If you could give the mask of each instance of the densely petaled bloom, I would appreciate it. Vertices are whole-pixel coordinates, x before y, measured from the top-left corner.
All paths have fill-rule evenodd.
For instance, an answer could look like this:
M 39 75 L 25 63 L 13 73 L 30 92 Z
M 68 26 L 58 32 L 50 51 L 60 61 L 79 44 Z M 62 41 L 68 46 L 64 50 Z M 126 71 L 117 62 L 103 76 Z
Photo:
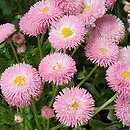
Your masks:
M 22 116 L 18 115 L 15 115 L 14 118 L 15 122 L 20 123 L 24 121 L 22 120 L 24 120 Z
M 56 116 L 60 122 L 68 126 L 75 127 L 76 127 L 85 123 L 91 117 L 93 110 L 94 105 L 94 101 L 91 95 L 85 89 L 76 87 L 72 87 L 70 88 L 66 88 L 62 90 L 58 96 L 56 96 L 55 101 L 53 106 L 56 113 Z
M 13 37 L 13 41 L 18 44 L 20 44 L 20 45 L 24 43 L 25 38 L 24 37 L 21 33 L 17 34 L 14 34 Z
M 115 4 L 116 0 L 106 0 L 106 4 L 107 8 L 110 8 Z
M 32 21 L 32 15 L 28 13 L 26 13 L 20 20 L 19 27 L 20 25 L 20 30 L 25 34 L 31 36 L 36 36 L 40 34 L 45 32 L 46 30 L 46 28 L 40 26 L 40 24 L 36 21 Z
M 127 125 L 125 126 L 130 126 L 130 97 L 125 95 L 122 95 L 118 96 L 118 97 L 115 102 L 116 102 L 115 107 L 116 116 L 117 116 L 120 121 L 121 121 L 124 126 Z
M 83 0 L 84 4 L 84 9 L 82 10 L 82 14 L 80 16 L 84 18 L 87 24 L 93 24 L 96 20 L 96 19 L 100 18 L 105 14 L 106 10 L 105 4 L 106 0 Z
M 10 23 L 8 23 L 0 25 L 0 43 L 5 41 L 9 36 L 13 34 L 16 30 L 14 25 Z
M 126 61 L 130 62 L 130 46 L 125 46 L 127 47 L 124 47 L 120 49 L 120 53 L 119 60 L 122 61 Z
M 59 21 L 54 23 L 51 28 L 49 35 L 49 40 L 52 46 L 57 50 L 64 50 L 74 48 L 80 44 L 82 43 L 80 42 L 84 40 L 83 39 L 87 31 L 86 32 L 85 26 L 85 22 L 83 20 L 76 16 L 64 16 L 64 17 L 59 20 Z
M 108 83 L 109 87 L 111 87 L 113 90 L 118 92 L 119 93 L 130 96 L 130 62 L 126 62 L 122 61 L 124 62 L 118 62 L 115 64 L 109 67 L 106 73 L 106 79 Z
M 81 12 L 83 8 L 83 0 L 54 0 L 54 1 L 58 7 L 62 9 L 65 14 L 70 15 L 76 15 L 80 13 L 81 13 Z
M 67 54 L 59 53 L 56 53 L 48 55 L 47 56 L 43 58 L 39 66 L 39 70 L 40 76 L 41 76 L 43 81 L 50 82 L 48 83 L 53 82 L 55 84 L 60 85 L 64 83 L 68 83 L 68 81 L 70 81 L 72 77 L 73 77 L 77 70 L 76 69 L 75 61 L 69 56 Z
M 94 38 L 93 40 L 92 38 L 86 46 L 85 51 L 86 57 L 92 61 L 94 63 L 96 63 L 102 67 L 106 67 L 105 68 L 113 64 L 118 61 L 119 55 L 119 49 L 117 45 L 108 40 L 104 38 Z
M 103 37 L 117 43 L 118 44 L 120 40 L 122 40 L 124 38 L 125 34 L 125 28 L 123 23 L 120 19 L 113 15 L 107 14 L 105 15 L 101 18 L 96 21 L 96 27 L 93 31 L 89 33 L 90 38 L 92 38 L 92 40 L 95 36 L 96 35 L 101 36 L 99 37 Z
M 8 103 L 9 104 L 13 106 L 28 106 L 30 103 L 31 97 L 35 99 L 35 100 L 39 100 L 38 99 L 42 91 L 41 85 L 41 81 L 39 76 L 37 70 L 30 65 L 28 64 L 21 63 L 12 66 L 8 68 L 2 73 L 0 83 L 3 96 L 4 94 L 5 99 Z
M 44 106 L 43 108 L 42 106 L 41 113 L 42 118 L 46 119 L 50 119 L 54 117 L 55 116 L 54 111 L 53 109 L 47 106 Z
M 28 13 L 33 17 L 31 17 L 32 21 L 38 22 L 37 23 L 37 24 L 44 28 L 48 27 L 50 24 L 58 19 L 62 16 L 63 16 L 63 11 L 60 10 L 58 6 L 56 6 L 52 0 L 47 0 L 49 1 L 41 1 L 37 2 L 32 6 L 31 7 Z
M 22 44 L 17 47 L 17 53 L 20 53 L 18 54 L 23 53 L 26 51 L 26 47 L 25 43 Z

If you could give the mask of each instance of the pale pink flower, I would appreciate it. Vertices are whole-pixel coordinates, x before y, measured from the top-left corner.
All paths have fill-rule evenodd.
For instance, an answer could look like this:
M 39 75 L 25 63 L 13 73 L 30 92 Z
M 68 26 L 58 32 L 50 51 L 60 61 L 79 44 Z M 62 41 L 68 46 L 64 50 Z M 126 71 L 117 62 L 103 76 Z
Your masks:
M 130 46 L 125 46 L 127 47 L 120 48 L 120 50 L 119 61 L 126 61 L 130 62 Z
M 38 99 L 42 91 L 41 82 L 41 80 L 38 74 L 37 70 L 30 65 L 29 64 L 19 63 L 20 64 L 16 64 L 8 68 L 3 72 L 1 76 L 0 83 L 2 93 L 5 98 L 5 99 L 8 103 L 9 104 L 13 106 L 20 106 L 24 107 L 29 105 L 30 103 L 31 97 L 35 99 L 35 100 L 39 100 Z
M 53 22 L 57 20 L 63 16 L 63 11 L 61 11 L 61 10 L 58 6 L 57 7 L 53 1 L 47 0 L 49 1 L 41 1 L 37 2 L 32 6 L 30 8 L 29 13 L 32 17 L 31 16 L 32 21 L 37 22 L 38 26 L 39 24 L 41 28 L 46 28 Z
M 85 22 L 83 20 L 76 16 L 64 16 L 64 17 L 59 20 L 59 21 L 54 23 L 51 28 L 49 35 L 49 40 L 52 46 L 57 50 L 65 50 L 77 47 L 84 39 L 84 37 L 87 32 L 87 30 L 85 28 Z
M 19 115 L 15 115 L 14 118 L 15 122 L 20 123 L 22 123 L 24 119 L 23 118 L 23 117 Z
M 94 30 L 89 33 L 90 40 L 91 39 L 95 38 L 95 36 L 98 36 L 103 37 L 110 40 L 110 41 L 114 41 L 113 42 L 118 44 L 124 37 L 125 35 L 125 29 L 124 24 L 120 19 L 115 16 L 110 14 L 107 14 L 105 15 L 101 18 L 96 21 L 96 26 Z
M 46 28 L 40 26 L 40 24 L 36 21 L 32 21 L 32 15 L 28 13 L 26 13 L 20 20 L 19 24 L 20 28 L 21 31 L 25 34 L 31 36 L 36 36 L 40 34 L 45 32 L 46 30 Z
M 117 0 L 106 0 L 106 4 L 107 8 L 111 8 L 115 3 Z
M 16 30 L 14 25 L 10 23 L 8 23 L 0 25 L 0 43 L 4 42 L 9 36 L 13 34 Z
M 124 9 L 126 12 L 130 12 L 130 4 L 125 4 Z
M 56 96 L 55 101 L 53 106 L 56 114 L 56 116 L 60 122 L 61 123 L 65 124 L 67 126 L 76 127 L 82 125 L 88 121 L 92 114 L 94 105 L 94 100 L 90 94 L 83 88 L 73 87 L 69 88 L 65 88 Z
M 118 96 L 118 97 L 115 102 L 116 102 L 115 106 L 115 110 L 117 118 L 122 122 L 123 126 L 130 126 L 130 97 L 125 95 L 122 95 Z
M 26 44 L 24 43 L 22 44 L 17 47 L 17 53 L 22 54 L 20 53 L 25 53 L 26 49 Z
M 85 51 L 86 57 L 94 63 L 97 63 L 99 66 L 107 68 L 105 67 L 107 67 L 117 62 L 119 57 L 119 47 L 115 44 L 108 40 L 104 38 L 93 38 L 95 39 L 91 39 L 88 43 L 85 48 Z
M 43 108 L 42 106 L 41 113 L 42 118 L 47 119 L 47 120 L 54 117 L 55 116 L 54 111 L 53 109 L 47 106 L 44 106 Z
M 39 70 L 40 76 L 41 76 L 43 81 L 50 82 L 48 83 L 53 82 L 55 84 L 60 85 L 64 83 L 68 83 L 68 81 L 70 81 L 73 77 L 77 70 L 76 67 L 75 62 L 69 55 L 61 53 L 53 53 L 55 54 L 50 54 L 45 57 L 41 60 L 41 62 L 39 66 Z
M 107 71 L 106 72 L 106 79 L 108 83 L 109 87 L 111 87 L 113 91 L 115 91 L 121 94 L 127 95 L 130 96 L 130 62 L 126 62 L 122 61 L 124 62 L 118 62 L 115 64 L 109 67 Z
M 18 34 L 14 34 L 12 39 L 13 39 L 14 42 L 21 45 L 22 44 L 23 44 L 25 39 L 23 35 L 20 33 Z
M 80 14 L 82 10 L 84 5 L 83 4 L 83 0 L 54 0 L 55 4 L 60 8 L 62 9 L 65 14 L 70 15 L 75 15 Z
M 79 15 L 83 18 L 84 18 L 87 24 L 93 24 L 96 20 L 96 19 L 100 18 L 105 14 L 106 10 L 105 4 L 106 0 L 83 0 L 84 4 L 84 7 L 82 11 L 82 14 Z

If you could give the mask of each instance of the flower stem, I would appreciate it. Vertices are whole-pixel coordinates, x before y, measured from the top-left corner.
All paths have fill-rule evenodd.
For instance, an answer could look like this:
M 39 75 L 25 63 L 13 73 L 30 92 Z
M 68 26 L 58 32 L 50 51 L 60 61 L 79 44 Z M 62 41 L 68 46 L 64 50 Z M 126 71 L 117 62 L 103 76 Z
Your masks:
M 124 0 L 122 0 L 122 4 L 130 4 L 128 1 Z
M 37 126 L 39 130 L 41 130 L 41 127 L 38 120 L 38 113 L 36 108 L 34 99 L 31 98 L 32 109 L 34 114 L 34 118 Z
M 94 73 L 98 66 L 97 63 L 94 67 L 86 77 L 87 78 L 85 78 L 76 86 L 79 87 L 90 77 L 93 73 Z
M 50 120 L 47 120 L 47 126 L 46 130 L 49 130 Z
M 10 44 L 11 47 L 15 57 L 17 63 L 19 63 L 19 61 L 15 48 L 12 43 L 10 39 L 7 39 L 7 43 Z
M 44 38 L 44 36 L 45 34 L 43 33 L 41 36 L 40 43 L 41 41 L 41 46 Z
M 71 55 L 72 56 L 75 54 L 79 47 L 79 46 L 75 49 L 74 50 Z
M 63 124 L 60 124 L 50 129 L 51 130 L 56 130 L 63 126 Z
M 115 106 L 111 105 L 113 106 L 108 106 L 102 109 L 103 110 L 111 110 L 115 109 Z M 100 107 L 96 107 L 94 109 L 96 110 Z
M 40 61 L 42 59 L 42 55 L 41 42 L 39 34 L 37 38 L 38 40 L 38 47 L 39 51 Z
M 93 117 L 99 112 L 102 110 L 112 102 L 114 101 L 118 94 L 117 93 L 106 102 L 98 108 L 95 110 Z
M 59 88 L 59 86 L 56 86 L 54 91 L 53 96 L 49 104 L 49 107 L 51 107 L 54 101 L 54 100 Z

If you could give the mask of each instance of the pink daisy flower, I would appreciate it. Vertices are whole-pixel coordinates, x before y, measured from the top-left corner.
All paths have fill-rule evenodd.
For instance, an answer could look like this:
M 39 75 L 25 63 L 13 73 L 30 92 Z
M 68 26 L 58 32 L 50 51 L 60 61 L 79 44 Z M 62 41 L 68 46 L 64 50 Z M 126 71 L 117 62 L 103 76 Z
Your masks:
M 75 15 L 80 14 L 83 8 L 83 0 L 54 0 L 54 1 L 59 8 L 62 9 L 65 14 L 70 15 Z
M 55 101 L 53 105 L 56 115 L 56 116 L 60 122 L 61 123 L 65 124 L 67 126 L 76 127 L 82 125 L 88 121 L 92 114 L 94 105 L 94 100 L 91 95 L 85 89 L 76 87 L 72 87 L 70 88 L 66 88 L 62 90 L 62 92 L 58 93 L 60 94 L 56 96 Z
M 42 91 L 41 85 L 41 81 L 39 76 L 37 70 L 30 65 L 28 64 L 21 64 L 21 63 L 12 66 L 8 68 L 2 73 L 1 77 L 0 82 L 2 93 L 4 95 L 5 99 L 8 103 L 9 104 L 13 106 L 20 106 L 24 107 L 29 105 L 30 103 L 31 98 L 32 96 L 35 100 L 39 100 L 38 99 Z
M 83 0 L 84 4 L 84 9 L 82 10 L 82 14 L 80 16 L 84 18 L 87 24 L 93 24 L 96 20 L 96 19 L 100 18 L 105 14 L 106 10 L 105 4 L 106 0 Z
M 42 27 L 40 28 L 46 28 L 53 22 L 57 20 L 62 16 L 63 16 L 63 11 L 60 10 L 62 9 L 58 9 L 60 8 L 54 4 L 55 3 L 49 0 L 47 1 L 41 1 L 37 2 L 32 6 L 31 7 L 29 11 L 29 13 L 32 17 L 31 16 L 32 21 L 38 22 L 36 23 Z
M 106 4 L 107 8 L 111 8 L 115 3 L 117 0 L 106 0 Z
M 122 48 L 121 47 L 120 52 L 119 61 L 126 61 L 130 62 L 130 46 L 127 46 Z
M 107 14 L 105 15 L 101 18 L 96 21 L 96 28 L 92 31 L 89 33 L 89 35 L 92 40 L 95 36 L 96 35 L 101 36 L 99 37 L 103 37 L 117 43 L 118 44 L 120 40 L 122 40 L 124 38 L 125 34 L 125 29 L 124 24 L 120 19 L 113 15 Z
M 32 15 L 28 13 L 26 13 L 20 20 L 19 27 L 20 25 L 20 30 L 25 34 L 31 36 L 36 36 L 46 31 L 46 28 L 40 26 L 37 21 L 32 21 Z
M 60 53 L 56 53 L 48 55 L 47 56 L 43 58 L 39 66 L 39 70 L 40 76 L 41 76 L 43 81 L 50 82 L 48 83 L 53 82 L 55 84 L 60 85 L 64 83 L 68 83 L 68 81 L 70 81 L 72 77 L 73 77 L 77 70 L 76 67 L 75 62 L 71 57 L 66 54 Z
M 64 16 L 64 17 L 59 20 L 59 21 L 54 23 L 51 28 L 49 35 L 49 40 L 51 44 L 55 49 L 59 51 L 60 50 L 64 50 L 74 48 L 78 46 L 80 43 L 81 45 L 81 41 L 83 41 L 84 37 L 87 32 L 85 28 L 85 22 L 83 20 L 76 16 Z
M 8 23 L 0 25 L 0 43 L 4 42 L 9 36 L 13 34 L 16 30 L 14 25 L 10 23 Z
M 119 49 L 117 45 L 112 43 L 112 42 L 104 38 L 96 38 L 92 40 L 92 38 L 87 45 L 86 44 L 85 51 L 86 57 L 94 63 L 97 63 L 99 66 L 107 68 L 105 67 L 107 67 L 113 64 L 118 61 L 119 55 Z
M 118 97 L 115 102 L 116 102 L 115 107 L 116 116 L 117 116 L 120 121 L 121 121 L 124 126 L 127 125 L 125 126 L 130 126 L 130 97 L 125 95 L 122 95 L 118 96 Z
M 106 79 L 108 83 L 109 87 L 110 87 L 114 90 L 112 91 L 117 91 L 118 93 L 130 96 L 130 62 L 126 62 L 122 61 L 124 62 L 118 62 L 115 64 L 109 67 L 106 73 Z

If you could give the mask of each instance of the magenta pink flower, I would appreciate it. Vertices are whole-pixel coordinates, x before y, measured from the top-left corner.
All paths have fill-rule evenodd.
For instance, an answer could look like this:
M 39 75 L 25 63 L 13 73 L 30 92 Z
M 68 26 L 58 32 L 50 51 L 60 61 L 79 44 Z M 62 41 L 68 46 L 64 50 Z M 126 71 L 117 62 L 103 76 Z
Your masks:
M 41 115 L 43 119 L 48 119 L 46 120 L 53 118 L 55 116 L 54 111 L 53 109 L 47 106 L 43 106 L 45 107 L 42 107 L 41 111 Z
M 36 21 L 32 21 L 32 15 L 28 13 L 26 13 L 20 20 L 19 27 L 20 25 L 20 30 L 25 34 L 31 36 L 36 36 L 40 34 L 45 32 L 46 30 L 46 28 L 40 26 L 40 24 Z
M 79 15 L 84 18 L 87 24 L 93 24 L 96 20 L 96 19 L 100 18 L 105 14 L 106 10 L 105 4 L 106 0 L 83 0 L 84 4 L 84 9 L 82 10 L 82 14 Z
M 107 8 L 111 8 L 115 3 L 117 0 L 106 0 L 106 4 Z
M 85 51 L 86 57 L 94 63 L 97 63 L 99 66 L 107 68 L 105 67 L 107 67 L 113 64 L 118 61 L 119 55 L 119 49 L 117 45 L 108 40 L 104 38 L 93 38 L 95 39 L 91 39 L 88 43 L 85 48 Z
M 10 23 L 8 23 L 0 25 L 0 43 L 4 42 L 9 36 L 13 34 L 16 30 L 14 25 Z
M 85 89 L 76 87 L 72 87 L 70 88 L 66 88 L 62 90 L 62 92 L 58 93 L 60 94 L 56 96 L 55 101 L 53 106 L 56 114 L 56 116 L 60 122 L 61 123 L 65 124 L 67 126 L 76 127 L 82 125 L 86 122 L 88 121 L 92 114 L 94 105 L 94 101 L 91 95 Z
M 70 15 L 76 15 L 80 13 L 81 13 L 81 12 L 83 8 L 83 0 L 54 0 L 54 1 L 58 7 L 62 9 L 65 14 Z
M 123 23 L 120 19 L 113 15 L 107 14 L 105 15 L 101 18 L 96 21 L 96 27 L 93 31 L 89 33 L 89 36 L 92 40 L 96 35 L 102 37 L 103 37 L 110 40 L 110 41 L 114 41 L 113 42 L 118 44 L 120 40 L 122 40 L 124 38 L 125 34 L 125 28 Z
M 65 50 L 77 47 L 83 40 L 85 35 L 87 32 L 85 28 L 85 22 L 83 20 L 76 16 L 64 16 L 64 17 L 59 20 L 59 21 L 54 23 L 51 28 L 49 35 L 49 40 L 52 46 L 57 50 Z
M 32 21 L 37 22 L 38 26 L 39 24 L 41 28 L 46 28 L 53 22 L 57 20 L 62 16 L 63 16 L 63 10 L 62 12 L 60 8 L 59 10 L 59 7 L 55 5 L 56 4 L 52 1 L 48 0 L 49 1 L 40 1 L 36 3 L 32 6 L 31 7 L 29 11 L 29 13 L 31 16 Z
M 121 121 L 124 126 L 130 126 L 130 97 L 125 95 L 122 95 L 118 96 L 118 97 L 115 102 L 116 102 L 115 106 L 115 110 L 117 118 Z
M 118 62 L 115 64 L 109 67 L 106 73 L 106 79 L 108 83 L 109 87 L 110 87 L 115 91 L 121 94 L 122 94 L 130 96 L 130 62 L 126 62 L 122 61 L 124 62 Z
M 77 71 L 76 68 L 75 64 L 76 64 L 74 60 L 69 56 L 67 54 L 59 53 L 56 53 L 48 55 L 42 59 L 40 64 L 39 66 L 39 70 L 40 76 L 41 76 L 43 81 L 50 82 L 48 83 L 53 82 L 55 84 L 60 85 L 64 83 L 68 83 L 68 81 L 70 81 L 76 72 Z
M 38 74 L 37 70 L 30 65 L 28 64 L 21 63 L 12 66 L 8 68 L 2 73 L 0 81 L 1 91 L 2 89 L 2 94 L 4 95 L 5 99 L 8 103 L 9 104 L 13 106 L 23 106 L 21 107 L 28 106 L 30 103 L 31 97 L 35 99 L 35 100 L 39 100 L 38 99 L 42 91 L 41 82 L 40 78 Z

